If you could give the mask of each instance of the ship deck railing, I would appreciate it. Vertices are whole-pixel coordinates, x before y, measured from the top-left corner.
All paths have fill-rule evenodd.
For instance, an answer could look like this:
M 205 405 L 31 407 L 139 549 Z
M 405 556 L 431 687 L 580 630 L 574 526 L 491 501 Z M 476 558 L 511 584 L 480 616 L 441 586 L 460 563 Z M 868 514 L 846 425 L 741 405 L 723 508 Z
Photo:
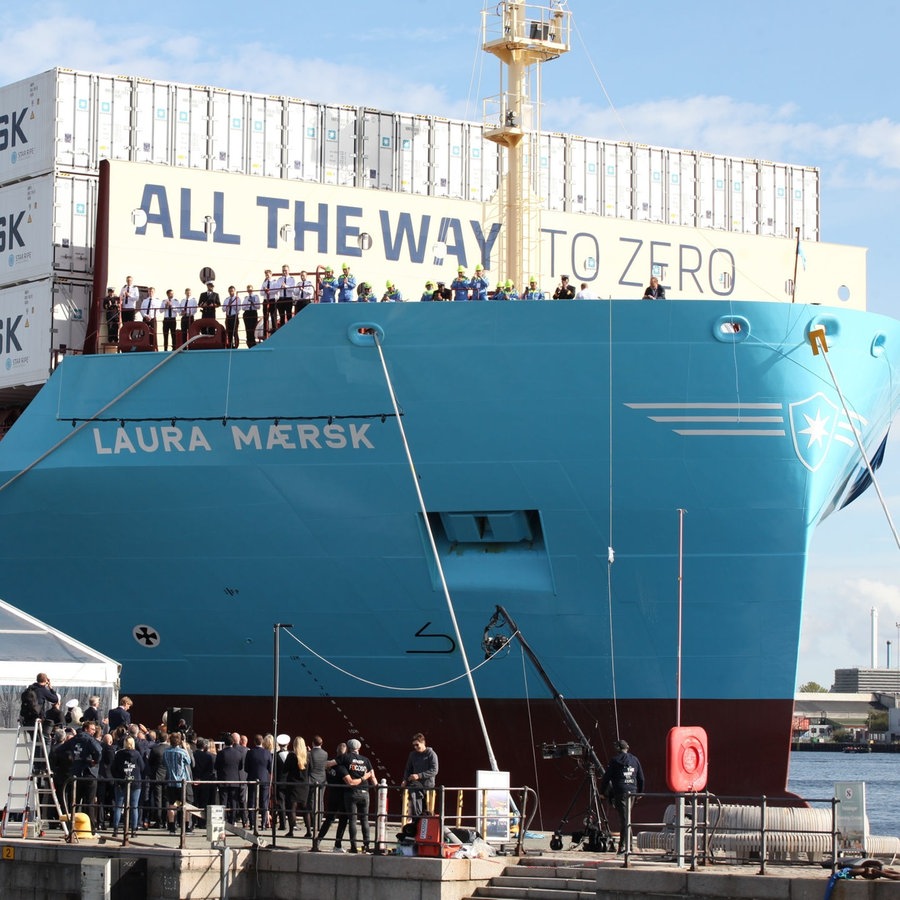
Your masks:
M 495 788 L 438 786 L 425 792 L 424 817 L 430 819 L 429 838 L 437 834 L 435 855 L 451 855 L 468 843 L 467 834 L 491 845 L 498 852 L 523 855 L 526 828 L 536 809 L 536 792 L 530 787 Z M 205 780 L 192 780 L 182 783 L 180 799 L 176 803 L 176 832 L 179 848 L 185 848 L 187 836 L 196 825 L 204 825 L 212 808 L 223 807 L 227 830 L 256 844 L 274 847 L 286 841 L 285 826 L 290 822 L 291 810 L 282 799 L 299 783 L 287 781 L 276 782 Z M 121 814 L 121 833 L 114 838 L 127 847 L 131 835 L 128 804 L 132 790 L 140 789 L 141 823 L 165 829 L 167 816 L 166 781 L 153 778 L 138 781 L 88 776 L 67 778 L 61 792 L 63 813 L 73 821 L 89 817 L 91 833 L 110 830 L 116 785 L 127 787 Z M 423 843 L 416 834 L 408 788 L 383 781 L 370 787 L 369 820 L 372 852 L 383 854 L 403 852 L 401 848 Z M 305 837 L 305 814 L 309 815 L 312 850 L 320 850 L 317 834 L 330 811 L 324 801 L 325 785 L 309 785 L 309 806 L 296 808 L 296 837 Z M 338 812 L 322 842 L 331 845 L 335 836 L 338 822 L 350 814 Z M 226 788 L 239 788 L 240 801 L 229 810 Z M 343 842 L 349 842 L 349 821 L 343 833 Z M 79 829 L 72 829 L 71 840 L 79 840 Z M 238 828 L 231 818 L 248 824 Z
M 765 796 L 723 797 L 704 792 L 683 794 L 637 794 L 629 796 L 627 805 L 628 817 L 625 866 L 635 849 L 644 860 L 651 854 L 694 870 L 700 865 L 759 862 L 761 874 L 766 874 L 767 861 L 778 861 L 779 865 L 790 864 L 830 863 L 833 871 L 841 867 L 841 856 L 900 857 L 900 837 L 843 834 L 839 827 L 837 811 L 840 801 L 837 797 L 811 798 L 804 802 L 788 798 L 770 798 Z M 669 800 L 661 822 L 641 821 L 637 799 L 653 798 L 652 807 L 658 809 L 662 801 Z

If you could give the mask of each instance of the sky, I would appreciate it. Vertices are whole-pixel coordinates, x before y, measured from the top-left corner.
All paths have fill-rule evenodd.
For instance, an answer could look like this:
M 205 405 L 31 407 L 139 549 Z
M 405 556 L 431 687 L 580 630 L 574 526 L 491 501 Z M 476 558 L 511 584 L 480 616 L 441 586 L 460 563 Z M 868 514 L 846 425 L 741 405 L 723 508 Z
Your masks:
M 869 309 L 899 316 L 894 258 L 900 255 L 900 121 L 896 37 L 900 30 L 900 4 L 893 0 L 789 0 L 757 0 L 752 4 L 694 0 L 684 5 L 662 0 L 569 0 L 573 21 L 572 52 L 544 68 L 544 130 L 820 167 L 822 240 L 868 247 Z M 84 7 L 52 2 L 40 5 L 40 14 L 6 3 L 0 11 L 0 85 L 59 66 L 199 84 L 405 112 L 481 120 L 481 99 L 499 92 L 499 66 L 480 51 L 481 0 L 459 0 L 449 5 L 423 0 L 246 3 L 229 0 L 136 4 L 96 0 Z M 892 668 L 900 661 L 900 553 L 875 492 L 871 489 L 851 507 L 825 521 L 815 534 L 810 558 L 798 678 L 830 686 L 835 668 L 870 665 L 870 609 L 879 610 L 878 665 L 885 666 L 885 641 L 892 640 Z M 877 480 L 894 521 L 900 524 L 900 422 Z

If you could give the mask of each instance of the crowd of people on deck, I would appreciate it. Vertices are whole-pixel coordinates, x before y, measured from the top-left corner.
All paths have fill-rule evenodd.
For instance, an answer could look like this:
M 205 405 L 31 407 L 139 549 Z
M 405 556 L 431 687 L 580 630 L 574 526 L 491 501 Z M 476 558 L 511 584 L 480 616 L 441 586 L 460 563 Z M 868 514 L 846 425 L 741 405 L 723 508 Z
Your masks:
M 224 320 L 225 348 L 239 348 L 242 335 L 246 347 L 255 346 L 312 303 L 379 302 L 404 302 L 404 297 L 397 283 L 388 279 L 380 296 L 371 283 L 357 278 L 345 262 L 337 276 L 332 266 L 324 266 L 313 274 L 301 270 L 296 276 L 286 264 L 277 275 L 266 268 L 260 288 L 248 283 L 244 291 L 230 284 L 224 296 L 216 290 L 214 280 L 207 280 L 204 291 L 195 296 L 189 287 L 179 296 L 169 287 L 161 296 L 153 285 L 142 289 L 129 274 L 119 292 L 110 286 L 102 303 L 105 313 L 108 344 L 118 345 L 121 328 L 135 321 L 145 323 L 152 337 L 152 348 L 174 349 L 187 341 L 195 320 L 218 320 L 220 309 Z M 587 283 L 583 281 L 578 290 L 565 274 L 552 292 L 544 292 L 533 275 L 521 290 L 511 279 L 500 280 L 492 287 L 483 266 L 479 262 L 470 276 L 461 264 L 452 282 L 427 279 L 419 301 L 485 301 L 567 299 L 598 299 Z M 665 299 L 665 290 L 654 276 L 644 293 L 644 299 Z

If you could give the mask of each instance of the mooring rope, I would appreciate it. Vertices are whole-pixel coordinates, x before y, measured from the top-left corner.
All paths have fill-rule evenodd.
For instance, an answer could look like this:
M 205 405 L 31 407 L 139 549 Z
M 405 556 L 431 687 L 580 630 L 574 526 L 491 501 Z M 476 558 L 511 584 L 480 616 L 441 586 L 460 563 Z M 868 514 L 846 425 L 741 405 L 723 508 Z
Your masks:
M 408 463 L 412 482 L 418 499 L 420 509 L 441 584 L 444 596 L 460 652 L 481 729 L 491 768 L 495 772 L 499 767 L 492 747 L 460 630 L 452 600 L 424 500 L 393 385 L 386 362 L 380 338 L 377 332 L 373 328 L 372 335 L 377 349 Z

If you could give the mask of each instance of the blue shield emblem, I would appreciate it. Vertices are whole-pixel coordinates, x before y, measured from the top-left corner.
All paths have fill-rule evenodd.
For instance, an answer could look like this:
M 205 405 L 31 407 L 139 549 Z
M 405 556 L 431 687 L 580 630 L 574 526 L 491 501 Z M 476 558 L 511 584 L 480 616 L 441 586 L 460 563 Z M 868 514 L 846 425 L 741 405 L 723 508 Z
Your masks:
M 789 404 L 791 431 L 795 452 L 800 461 L 808 470 L 815 472 L 825 460 L 838 424 L 838 407 L 820 392 L 804 400 Z

